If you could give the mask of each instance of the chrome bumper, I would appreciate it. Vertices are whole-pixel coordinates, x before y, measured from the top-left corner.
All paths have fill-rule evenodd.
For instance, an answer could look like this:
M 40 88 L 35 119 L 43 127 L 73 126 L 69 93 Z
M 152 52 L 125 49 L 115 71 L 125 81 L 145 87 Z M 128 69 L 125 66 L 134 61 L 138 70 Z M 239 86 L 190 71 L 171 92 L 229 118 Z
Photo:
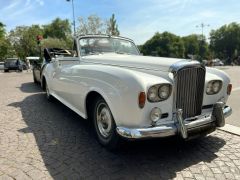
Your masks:
M 119 135 L 125 138 L 131 139 L 152 138 L 156 138 L 167 137 L 176 135 L 181 134 L 182 138 L 187 139 L 189 136 L 188 132 L 189 133 L 190 133 L 194 131 L 200 132 L 202 128 L 204 132 L 204 128 L 212 127 L 214 128 L 224 126 L 225 122 L 225 118 L 231 115 L 232 111 L 231 107 L 227 106 L 223 107 L 223 103 L 216 103 L 214 106 L 212 114 L 206 117 L 206 116 L 202 117 L 198 117 L 197 119 L 192 121 L 188 120 L 183 120 L 181 110 L 177 110 L 176 117 L 177 121 L 178 122 L 165 125 L 154 127 L 134 129 L 122 127 L 117 127 L 116 129 Z

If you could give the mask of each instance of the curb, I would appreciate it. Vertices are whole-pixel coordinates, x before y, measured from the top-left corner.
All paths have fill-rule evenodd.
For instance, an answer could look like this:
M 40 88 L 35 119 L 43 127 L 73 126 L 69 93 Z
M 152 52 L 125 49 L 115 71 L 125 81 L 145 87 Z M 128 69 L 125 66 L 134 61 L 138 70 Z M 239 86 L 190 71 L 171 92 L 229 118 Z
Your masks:
M 227 123 L 224 127 L 218 128 L 218 129 L 232 134 L 240 136 L 240 128 L 239 127 L 228 124 Z

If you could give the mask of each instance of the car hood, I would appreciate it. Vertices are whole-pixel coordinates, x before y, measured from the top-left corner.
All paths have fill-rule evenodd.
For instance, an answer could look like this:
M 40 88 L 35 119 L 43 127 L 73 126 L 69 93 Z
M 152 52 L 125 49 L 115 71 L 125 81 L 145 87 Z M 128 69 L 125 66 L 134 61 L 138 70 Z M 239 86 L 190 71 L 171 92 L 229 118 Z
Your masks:
M 185 61 L 187 62 L 189 60 L 183 59 L 172 58 L 154 57 L 147 56 L 127 55 L 110 53 L 108 54 L 91 55 L 82 57 L 82 61 L 88 64 L 88 63 L 108 65 L 117 66 L 129 68 L 134 68 L 150 70 L 165 71 L 169 71 L 170 66 L 181 61 Z

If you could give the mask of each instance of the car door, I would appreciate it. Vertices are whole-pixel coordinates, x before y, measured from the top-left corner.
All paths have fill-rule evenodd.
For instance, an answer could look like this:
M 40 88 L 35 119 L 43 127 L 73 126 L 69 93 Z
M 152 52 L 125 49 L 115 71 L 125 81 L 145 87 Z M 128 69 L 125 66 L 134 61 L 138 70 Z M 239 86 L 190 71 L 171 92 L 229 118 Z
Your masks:
M 55 94 L 66 101 L 66 102 L 71 103 L 72 101 L 73 90 L 72 88 L 73 84 L 71 76 L 72 72 L 71 73 L 72 69 L 71 67 L 77 64 L 79 64 L 79 62 L 78 58 L 72 58 L 74 57 L 69 58 L 63 57 L 65 58 L 60 58 L 55 60 L 53 63 L 53 64 L 55 71 L 53 74 L 53 83 Z

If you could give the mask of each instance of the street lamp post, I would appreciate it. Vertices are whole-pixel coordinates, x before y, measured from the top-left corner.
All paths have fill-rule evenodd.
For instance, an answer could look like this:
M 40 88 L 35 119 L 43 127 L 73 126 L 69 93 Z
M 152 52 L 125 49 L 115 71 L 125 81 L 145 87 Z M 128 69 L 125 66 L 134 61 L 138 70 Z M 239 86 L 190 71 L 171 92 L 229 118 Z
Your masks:
M 202 31 L 202 42 L 203 40 L 204 32 L 203 31 L 205 27 L 209 27 L 211 25 L 202 23 L 201 24 L 196 26 L 196 28 L 199 28 L 200 27 Z
M 65 0 L 69 2 L 71 1 L 72 3 L 72 9 L 73 21 L 73 25 L 74 35 L 76 35 L 76 31 L 75 20 L 75 13 L 74 4 L 74 0 Z
M 201 44 L 200 49 L 201 47 L 200 51 L 200 55 L 202 61 L 203 55 L 203 51 L 204 37 L 204 29 L 205 27 L 209 27 L 211 25 L 202 23 L 201 24 L 196 26 L 196 28 L 201 28 L 202 36 L 201 40 Z

